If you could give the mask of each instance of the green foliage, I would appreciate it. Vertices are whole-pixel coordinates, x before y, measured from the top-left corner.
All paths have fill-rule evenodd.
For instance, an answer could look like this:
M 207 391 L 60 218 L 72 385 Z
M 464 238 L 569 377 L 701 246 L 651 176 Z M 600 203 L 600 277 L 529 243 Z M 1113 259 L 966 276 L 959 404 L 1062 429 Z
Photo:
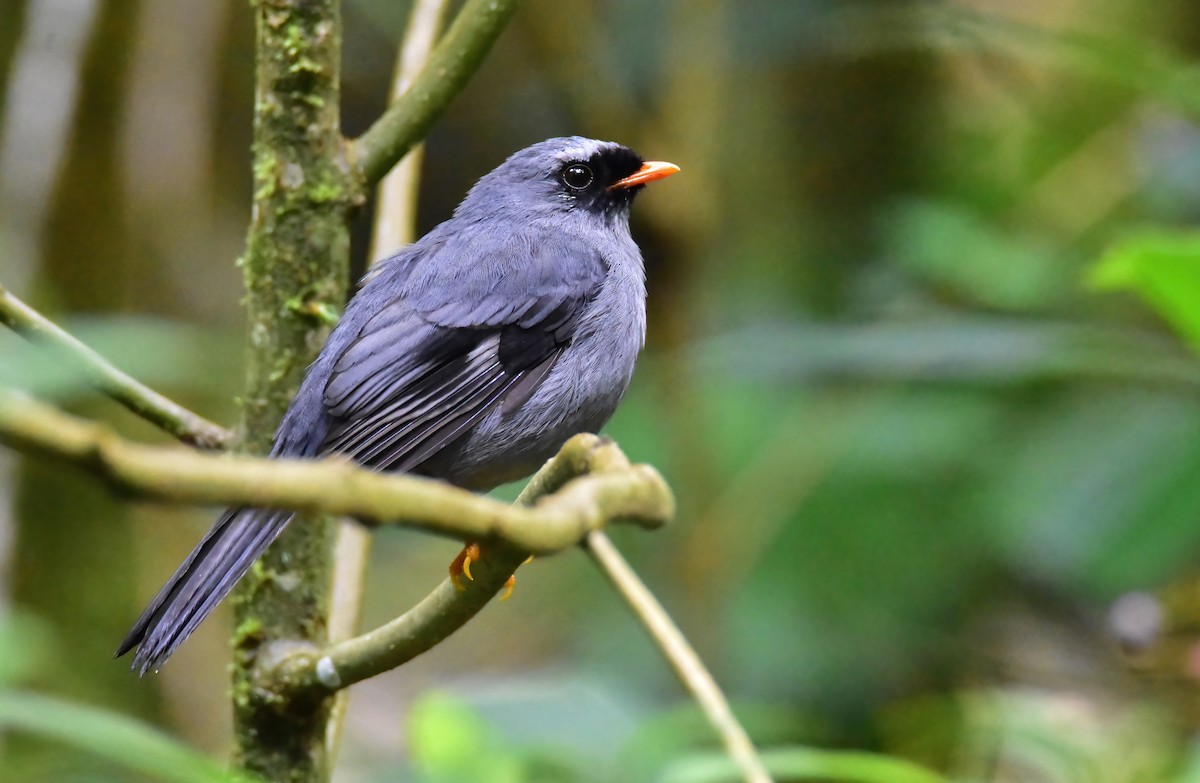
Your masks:
M 952 203 L 910 203 L 897 208 L 890 221 L 888 242 L 897 249 L 897 261 L 931 284 L 980 307 L 1010 310 L 1039 310 L 1064 300 L 1073 280 L 1069 268 L 1055 262 L 1054 250 L 1046 241 L 1016 232 Z
M 742 779 L 725 754 L 716 750 L 711 730 L 693 707 L 646 718 L 637 725 L 624 746 L 598 757 L 564 754 L 539 743 L 527 744 L 507 736 L 467 702 L 442 693 L 428 693 L 415 704 L 409 719 L 409 746 L 422 783 L 551 783 L 555 781 L 622 781 L 626 783 L 713 783 Z M 822 780 L 870 783 L 936 783 L 943 778 L 913 763 L 876 754 L 767 744 L 763 759 L 780 781 L 818 778 Z M 745 716 L 761 742 L 769 743 L 772 736 L 794 736 L 795 719 L 752 709 Z M 580 720 L 583 716 L 563 711 L 560 720 Z
M 539 749 L 518 747 L 509 742 L 466 704 L 442 693 L 430 692 L 415 703 L 409 718 L 409 743 L 413 763 L 420 772 L 420 780 L 426 783 L 548 783 L 561 780 L 589 780 L 583 767 L 569 757 Z
M 1176 330 L 1195 350 L 1200 351 L 1200 232 L 1188 231 L 1149 230 L 1134 234 L 1114 244 L 1104 255 L 1091 271 L 1089 282 L 1097 289 L 1103 291 L 1123 290 L 1135 293 Z
M 114 711 L 43 695 L 20 689 L 21 684 L 45 680 L 55 672 L 55 650 L 60 642 L 44 622 L 27 614 L 0 615 L 0 730 L 36 737 L 64 746 L 81 750 L 130 773 L 166 783 L 254 783 L 250 777 L 232 775 L 219 765 L 154 728 Z M 0 779 L 8 780 L 13 771 L 6 771 L 5 761 L 0 758 Z
M 763 752 L 763 761 L 774 778 L 781 781 L 817 779 L 823 781 L 853 783 L 945 783 L 945 778 L 915 764 L 870 753 L 829 751 L 810 748 L 777 748 Z M 676 763 L 666 770 L 660 779 L 664 783 L 736 783 L 743 779 L 730 759 L 724 755 L 711 754 Z
M 45 670 L 47 662 L 53 655 L 54 643 L 51 631 L 43 621 L 32 615 L 20 613 L 0 614 L 0 690 L 10 685 L 31 680 L 36 673 Z
M 1196 590 L 1187 580 L 1200 554 L 1200 360 L 1200 278 L 1200 235 L 1187 228 L 1200 216 L 1198 106 L 1195 2 L 1120 0 L 1099 4 L 795 2 L 726 3 L 693 15 L 664 3 L 528 1 L 489 64 L 429 140 L 422 194 L 422 231 L 444 218 L 477 175 L 532 139 L 575 132 L 627 141 L 645 155 L 676 161 L 684 173 L 638 199 L 633 232 L 648 255 L 649 346 L 610 432 L 633 459 L 658 466 L 682 502 L 677 524 L 657 534 L 613 533 L 725 687 L 780 780 L 933 780 L 931 769 L 958 779 L 1106 783 L 1200 781 L 1194 748 Z M 394 738 L 367 737 L 342 760 L 367 779 L 482 782 L 728 780 L 712 734 L 690 705 L 635 623 L 581 557 L 568 554 L 523 567 L 514 600 L 486 611 L 436 652 L 440 683 L 471 673 L 466 695 L 427 694 L 405 715 L 407 690 L 426 670 L 373 683 L 408 725 L 412 765 L 395 759 Z M 178 318 L 74 317 L 63 324 L 142 381 L 205 399 L 201 412 L 217 410 L 239 382 L 238 296 L 231 267 L 246 230 L 245 143 L 229 144 L 225 121 L 196 131 L 216 159 L 211 172 L 164 172 L 164 182 L 212 184 L 167 200 L 129 169 L 127 224 L 160 276 L 105 268 L 70 285 L 126 284 L 128 310 Z M 406 7 L 387 0 L 354 0 L 346 5 L 345 124 L 357 136 L 378 107 Z M 443 576 L 451 544 L 382 532 L 369 576 L 367 625 L 390 620 Z M 1131 671 L 1105 625 L 1109 602 L 1127 590 L 1152 591 L 1179 579 L 1184 608 L 1166 619 L 1159 645 Z M 65 645 L 85 614 L 0 628 L 0 678 L 26 682 Z M 58 400 L 80 395 L 82 379 L 13 340 L 0 343 L 0 381 Z M 149 584 L 194 541 L 195 529 L 130 548 Z M 219 101 L 229 124 L 250 127 L 241 91 L 206 87 L 196 106 Z M 318 290 L 283 303 L 306 321 L 332 319 L 336 303 Z M 179 687 L 163 690 L 183 733 L 205 723 Z M 278 195 L 284 164 L 266 156 L 257 161 L 258 196 Z M 94 590 L 98 574 L 59 573 L 63 592 Z M 307 204 L 338 195 L 317 177 L 295 195 Z M 547 670 L 601 693 L 592 700 L 545 680 Z M 296 351 L 274 354 L 278 376 L 301 369 Z M 209 46 L 245 59 L 251 35 Z M 89 168 L 64 166 L 62 177 L 92 186 Z
M 89 752 L 132 771 L 169 783 L 253 783 L 249 777 L 232 775 L 220 766 L 155 729 L 111 711 L 63 701 L 27 692 L 0 689 L 0 726 L 16 731 L 29 733 Z

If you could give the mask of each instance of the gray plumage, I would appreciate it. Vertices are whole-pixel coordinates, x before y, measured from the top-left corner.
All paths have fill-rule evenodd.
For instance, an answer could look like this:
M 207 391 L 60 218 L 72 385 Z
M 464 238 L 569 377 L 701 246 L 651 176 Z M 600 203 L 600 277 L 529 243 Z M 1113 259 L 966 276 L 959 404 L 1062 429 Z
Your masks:
M 642 259 L 628 229 L 629 207 L 641 184 L 626 185 L 630 175 L 652 166 L 621 145 L 576 137 L 551 139 L 518 152 L 475 184 L 450 219 L 379 266 L 352 301 L 307 375 L 278 429 L 271 456 L 310 457 L 339 452 L 372 469 L 410 472 L 444 479 L 460 487 L 482 490 L 527 475 L 575 433 L 598 430 L 611 416 L 629 383 L 645 334 L 645 289 Z M 132 666 L 140 672 L 158 668 L 219 603 L 291 520 L 291 512 L 236 507 L 226 511 L 144 611 L 116 652 L 118 656 L 138 647 Z

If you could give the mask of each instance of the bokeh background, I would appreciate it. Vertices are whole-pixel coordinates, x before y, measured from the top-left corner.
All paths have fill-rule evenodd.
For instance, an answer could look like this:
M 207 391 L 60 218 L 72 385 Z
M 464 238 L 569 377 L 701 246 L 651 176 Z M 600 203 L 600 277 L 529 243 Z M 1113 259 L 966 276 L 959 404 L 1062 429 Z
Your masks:
M 1188 0 L 746 0 L 528 0 L 485 64 L 429 138 L 418 214 L 422 232 L 446 217 L 469 185 L 514 150 L 549 136 L 575 133 L 618 140 L 684 170 L 640 197 L 633 227 L 647 258 L 650 338 L 629 396 L 608 429 L 634 459 L 658 465 L 680 498 L 678 521 L 660 533 L 620 530 L 612 534 L 693 641 L 761 744 L 877 752 L 917 762 L 955 779 L 998 781 L 1199 781 L 1200 629 L 1200 240 L 1192 231 L 1200 211 L 1200 5 Z M 0 281 L 140 378 L 219 422 L 235 423 L 241 376 L 240 252 L 249 211 L 253 14 L 234 0 L 0 0 Z M 700 717 L 623 606 L 580 552 L 527 565 L 517 590 L 424 658 L 354 689 L 337 781 L 641 781 L 689 778 L 679 763 L 715 746 Z M 142 719 L 216 758 L 228 750 L 226 615 L 217 616 L 156 676 L 138 680 L 110 655 L 139 609 L 209 525 L 215 511 L 128 503 L 74 472 L 0 450 L 0 695 L 20 688 Z M 345 0 L 344 130 L 360 134 L 383 107 L 408 2 Z M 365 611 L 368 626 L 398 615 L 442 577 L 454 544 L 389 530 L 375 536 Z M 155 442 L 160 436 L 7 333 L 0 335 L 0 380 Z M 4 735 L 0 776 L 4 781 L 131 780 L 122 765 L 22 731 Z M 355 224 L 356 266 L 364 269 L 371 209 Z

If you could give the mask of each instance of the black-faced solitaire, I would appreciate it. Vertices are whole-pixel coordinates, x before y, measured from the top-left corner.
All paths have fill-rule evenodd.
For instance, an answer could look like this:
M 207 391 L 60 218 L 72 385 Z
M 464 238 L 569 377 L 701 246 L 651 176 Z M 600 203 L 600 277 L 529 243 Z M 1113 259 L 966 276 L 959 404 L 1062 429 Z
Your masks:
M 644 263 L 628 229 L 631 201 L 644 184 L 679 171 L 673 164 L 644 161 L 626 146 L 579 137 L 549 139 L 518 152 L 477 182 L 449 219 L 380 265 L 347 307 L 282 420 L 270 456 L 307 459 L 338 453 L 374 470 L 406 472 L 443 479 L 460 487 L 485 490 L 531 473 L 573 434 L 599 429 L 610 417 L 628 386 L 645 334 Z M 208 615 L 287 525 L 293 512 L 243 507 L 226 511 L 145 609 L 117 650 L 118 657 L 137 647 L 133 667 L 140 672 L 158 668 Z

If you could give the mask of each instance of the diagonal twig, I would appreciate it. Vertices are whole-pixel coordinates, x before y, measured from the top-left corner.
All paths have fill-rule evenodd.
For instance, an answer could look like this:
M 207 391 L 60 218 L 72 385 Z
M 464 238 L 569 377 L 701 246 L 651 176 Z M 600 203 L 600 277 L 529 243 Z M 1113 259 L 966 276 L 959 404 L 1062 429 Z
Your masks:
M 0 285 L 0 321 L 27 339 L 49 345 L 81 367 L 100 390 L 136 414 L 183 442 L 205 448 L 218 449 L 228 446 L 233 438 L 230 432 L 190 411 L 146 386 L 117 368 L 99 354 L 29 306 Z
M 745 730 L 735 717 L 723 693 L 694 650 L 659 602 L 623 558 L 602 530 L 593 530 L 587 534 L 584 543 L 585 548 L 643 625 L 684 686 L 691 692 L 708 720 L 723 742 L 729 755 L 738 767 L 746 783 L 770 783 L 771 778 Z
M 373 185 L 424 136 L 477 69 L 517 8 L 520 0 L 468 0 L 410 88 L 384 112 L 368 130 L 352 144 L 354 156 L 366 185 Z

